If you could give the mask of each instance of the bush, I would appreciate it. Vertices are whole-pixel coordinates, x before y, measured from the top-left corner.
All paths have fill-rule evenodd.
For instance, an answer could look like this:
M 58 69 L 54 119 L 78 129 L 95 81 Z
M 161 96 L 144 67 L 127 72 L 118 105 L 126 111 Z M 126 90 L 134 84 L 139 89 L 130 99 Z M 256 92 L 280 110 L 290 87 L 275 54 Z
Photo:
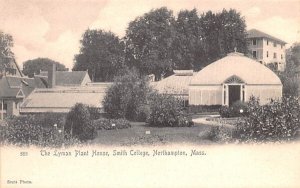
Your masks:
M 153 126 L 161 126 L 159 127 L 168 126 L 174 127 L 183 126 L 191 126 L 194 124 L 193 123 L 186 112 L 181 105 L 181 103 L 180 99 L 178 99 L 172 96 L 167 94 L 163 94 L 153 93 L 150 98 L 150 114 L 148 119 L 148 123 Z
M 124 119 L 111 119 L 101 118 L 93 121 L 93 126 L 98 130 L 107 130 L 118 129 L 122 129 L 131 127 L 131 126 L 128 120 Z
M 234 140 L 233 137 L 233 129 L 228 127 L 222 126 L 213 126 L 209 132 L 208 135 L 208 139 L 213 140 L 211 141 L 224 142 L 230 142 Z
M 90 117 L 88 106 L 85 105 L 80 103 L 77 103 L 71 110 L 67 115 L 67 117 L 65 127 L 65 132 L 71 136 L 77 138 L 81 141 L 87 140 L 95 138 L 96 134 L 96 131 L 91 122 Z
M 101 118 L 101 114 L 100 109 L 92 106 L 88 106 L 88 110 L 90 114 L 90 118 L 91 120 L 95 120 Z
M 198 113 L 213 112 L 218 112 L 221 107 L 221 105 L 189 105 L 189 113 Z
M 141 78 L 137 72 L 133 70 L 126 70 L 123 75 L 116 77 L 114 82 L 112 86 L 108 90 L 103 102 L 104 111 L 108 114 L 109 118 L 124 118 L 135 121 L 137 120 L 141 120 L 145 121 L 145 114 L 139 110 L 143 110 L 143 106 L 147 103 L 148 93 L 149 95 L 150 89 L 149 84 L 146 78 Z
M 1 142 L 7 142 L 12 144 L 21 145 L 29 145 L 31 144 L 41 146 L 61 146 L 63 142 L 63 133 L 58 131 L 58 129 L 62 129 L 65 119 L 65 115 L 52 113 L 48 113 L 46 114 L 41 114 L 25 116 L 13 117 L 7 119 L 7 125 L 1 127 Z
M 235 137 L 243 141 L 270 141 L 291 140 L 295 137 L 300 126 L 300 106 L 297 98 L 289 97 L 283 98 L 281 102 L 273 100 L 268 105 L 260 106 L 259 104 L 259 100 L 251 96 L 248 106 L 248 111 L 249 115 L 245 119 L 238 124 L 235 133 Z
M 247 105 L 248 104 L 241 101 L 235 101 L 230 107 L 226 106 L 222 106 L 219 111 L 221 117 L 229 118 L 232 117 L 238 117 L 247 116 L 248 112 Z

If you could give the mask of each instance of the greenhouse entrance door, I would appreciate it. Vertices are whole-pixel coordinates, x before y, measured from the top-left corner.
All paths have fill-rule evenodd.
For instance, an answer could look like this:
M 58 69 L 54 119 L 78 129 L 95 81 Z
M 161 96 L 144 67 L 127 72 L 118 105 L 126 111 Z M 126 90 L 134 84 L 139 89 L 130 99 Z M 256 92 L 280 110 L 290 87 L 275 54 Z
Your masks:
M 230 85 L 228 86 L 229 92 L 229 106 L 230 106 L 235 102 L 241 100 L 241 85 Z

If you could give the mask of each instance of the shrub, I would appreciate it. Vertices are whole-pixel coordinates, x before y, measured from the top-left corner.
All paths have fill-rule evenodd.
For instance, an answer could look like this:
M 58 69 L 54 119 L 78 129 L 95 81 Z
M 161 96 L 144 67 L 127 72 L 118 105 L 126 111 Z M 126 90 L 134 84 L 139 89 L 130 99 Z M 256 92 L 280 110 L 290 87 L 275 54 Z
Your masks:
M 138 73 L 134 70 L 126 70 L 123 75 L 116 77 L 114 82 L 112 86 L 108 90 L 103 102 L 104 111 L 107 113 L 109 118 L 125 118 L 131 120 L 141 120 L 145 121 L 145 113 L 141 111 L 147 102 L 148 95 L 150 91 L 149 83 L 146 78 L 141 78 Z
M 153 93 L 150 98 L 150 114 L 148 119 L 148 123 L 153 126 L 169 126 L 173 127 L 182 126 L 191 126 L 194 124 L 193 123 L 186 112 L 181 105 L 181 103 L 180 99 L 178 99 L 172 96 L 167 94 L 163 94 Z
M 67 117 L 65 127 L 65 132 L 71 136 L 77 138 L 82 141 L 85 140 L 92 139 L 96 136 L 96 131 L 92 124 L 90 120 L 90 115 L 88 107 L 86 105 L 79 103 L 77 103 L 71 110 L 67 115 Z
M 91 120 L 95 120 L 101 118 L 101 114 L 100 109 L 92 106 L 88 106 L 88 110 L 90 114 L 90 118 Z
M 240 122 L 237 126 L 235 133 L 235 137 L 243 141 L 270 141 L 291 140 L 295 137 L 300 126 L 300 106 L 297 98 L 289 97 L 283 98 L 281 102 L 273 100 L 268 105 L 260 106 L 259 104 L 259 100 L 251 96 L 248 106 L 248 111 L 249 115 L 245 120 Z
M 211 141 L 224 142 L 230 142 L 234 140 L 233 137 L 233 129 L 228 127 L 226 127 L 222 125 L 223 126 L 213 126 L 210 130 L 208 134 L 208 139 L 213 140 Z
M 237 117 L 246 116 L 248 114 L 247 103 L 245 103 L 241 101 L 235 101 L 230 107 L 226 106 L 222 106 L 219 111 L 221 117 L 231 118 L 229 117 Z
M 221 105 L 189 105 L 189 113 L 198 113 L 213 112 L 218 112 L 221 107 Z
M 98 130 L 107 130 L 118 129 L 122 129 L 131 127 L 131 126 L 128 120 L 124 119 L 111 119 L 101 118 L 93 121 L 93 126 Z
M 46 114 L 41 114 L 25 116 L 13 117 L 7 119 L 7 125 L 1 127 L 1 142 L 7 142 L 12 144 L 21 145 L 28 145 L 32 144 L 42 146 L 61 146 L 63 141 L 63 133 L 59 133 L 58 129 L 62 129 L 64 122 L 65 116 L 62 114 L 48 113 Z

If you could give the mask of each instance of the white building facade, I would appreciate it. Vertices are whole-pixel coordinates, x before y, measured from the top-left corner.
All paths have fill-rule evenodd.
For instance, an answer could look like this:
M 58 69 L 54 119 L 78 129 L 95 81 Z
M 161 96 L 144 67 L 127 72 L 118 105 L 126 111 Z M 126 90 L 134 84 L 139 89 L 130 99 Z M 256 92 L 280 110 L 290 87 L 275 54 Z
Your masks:
M 285 48 L 286 43 L 285 41 L 278 39 L 272 36 L 258 30 L 254 29 L 248 31 L 248 48 L 250 52 L 250 57 L 265 65 L 272 64 L 273 64 L 276 70 L 282 71 L 285 69 L 286 61 L 286 53 L 285 55 L 286 46 Z

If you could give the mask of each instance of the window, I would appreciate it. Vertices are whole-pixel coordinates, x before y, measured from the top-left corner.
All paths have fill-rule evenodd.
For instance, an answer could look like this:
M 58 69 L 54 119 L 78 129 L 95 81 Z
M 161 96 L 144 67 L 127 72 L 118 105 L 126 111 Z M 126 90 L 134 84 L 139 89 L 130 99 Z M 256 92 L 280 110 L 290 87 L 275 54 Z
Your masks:
M 277 47 L 277 43 L 275 41 L 273 45 L 275 47 Z
M 266 57 L 269 57 L 269 54 L 267 50 Z
M 257 58 L 257 52 L 255 51 L 252 52 L 253 58 Z
M 7 104 L 4 103 L 3 108 L 3 110 L 7 110 Z M 2 103 L 0 103 L 0 112 L 2 109 Z
M 281 48 L 282 50 L 283 46 L 281 43 Z
M 283 59 L 283 55 L 281 53 L 281 59 Z
M 255 45 L 256 45 L 257 42 L 256 39 L 253 39 L 252 44 Z
M 267 40 L 267 45 L 269 45 L 269 40 Z
M 275 52 L 273 55 L 274 60 L 275 59 L 277 58 L 277 54 Z

